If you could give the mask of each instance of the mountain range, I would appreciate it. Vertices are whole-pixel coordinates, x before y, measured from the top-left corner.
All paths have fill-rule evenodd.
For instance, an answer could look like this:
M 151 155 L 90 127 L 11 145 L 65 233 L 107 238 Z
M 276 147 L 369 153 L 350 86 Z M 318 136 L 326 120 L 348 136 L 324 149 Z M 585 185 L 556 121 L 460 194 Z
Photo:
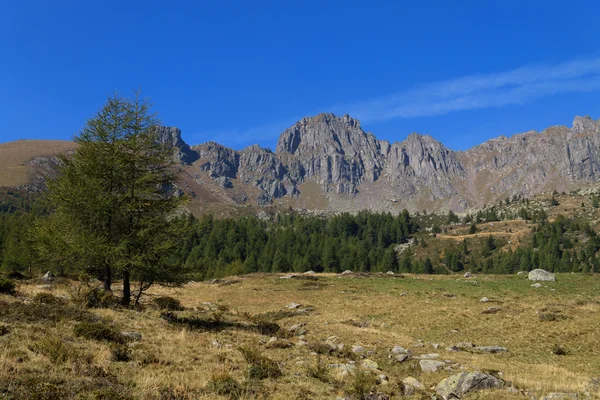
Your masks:
M 242 210 L 256 211 L 263 208 L 286 209 L 292 208 L 319 211 L 358 211 L 363 209 L 397 212 L 405 208 L 411 211 L 460 211 L 479 208 L 516 195 L 529 197 L 542 192 L 574 190 L 600 182 L 600 122 L 588 117 L 575 117 L 572 127 L 554 126 L 539 132 L 532 131 L 507 137 L 501 136 L 465 151 L 452 151 L 431 136 L 412 133 L 403 142 L 389 143 L 362 129 L 359 121 L 347 115 L 339 117 L 328 112 L 317 116 L 303 118 L 281 134 L 274 152 L 256 145 L 237 151 L 214 142 L 191 146 L 182 140 L 180 129 L 173 127 L 159 127 L 160 142 L 173 149 L 174 156 L 182 167 L 180 189 L 190 195 L 189 208 L 195 213 L 210 211 L 227 214 L 238 213 Z M 19 182 L 32 190 L 39 190 L 40 183 L 52 168 L 52 153 L 46 150 L 50 143 L 61 152 L 69 148 L 68 141 L 57 147 L 55 141 L 18 141 L 0 145 L 0 160 L 3 153 L 19 153 L 18 147 L 28 146 L 27 155 L 18 160 L 31 167 L 28 182 Z M 10 163 L 0 162 L 0 184 L 8 187 L 1 177 L 9 175 Z

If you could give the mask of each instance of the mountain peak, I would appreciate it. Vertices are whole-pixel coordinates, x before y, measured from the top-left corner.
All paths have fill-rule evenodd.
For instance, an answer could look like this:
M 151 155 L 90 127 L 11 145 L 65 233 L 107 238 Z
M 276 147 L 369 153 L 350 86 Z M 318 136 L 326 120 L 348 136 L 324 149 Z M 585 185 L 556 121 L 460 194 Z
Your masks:
M 589 116 L 575 116 L 572 127 L 572 131 L 576 133 L 581 133 L 585 131 L 589 131 L 596 132 L 600 131 L 600 120 L 596 121 Z

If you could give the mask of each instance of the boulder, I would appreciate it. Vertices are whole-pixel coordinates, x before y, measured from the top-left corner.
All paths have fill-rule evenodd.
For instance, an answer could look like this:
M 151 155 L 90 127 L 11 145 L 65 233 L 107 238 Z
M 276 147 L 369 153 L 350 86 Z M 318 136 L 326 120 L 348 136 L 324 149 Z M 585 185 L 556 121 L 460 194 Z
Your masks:
M 406 354 L 410 355 L 412 353 L 411 350 L 406 349 L 400 346 L 397 345 L 393 347 L 391 351 L 394 354 Z
M 508 349 L 504 347 L 498 346 L 477 346 L 472 349 L 473 352 L 482 353 L 489 353 L 493 354 L 498 353 L 508 352 Z
M 439 358 L 440 356 L 439 354 L 435 353 L 429 353 L 431 354 L 426 354 L 418 356 L 415 356 L 412 358 L 417 359 L 425 359 L 423 360 Z
M 401 363 L 405 361 L 410 357 L 409 354 L 398 354 L 400 355 L 396 355 L 395 358 L 397 362 Z
M 353 271 L 349 270 L 346 270 L 342 272 L 341 275 L 348 275 L 353 274 Z
M 496 377 L 480 372 L 463 372 L 444 379 L 436 386 L 436 393 L 441 396 L 444 400 L 457 399 L 461 399 L 466 394 L 473 391 L 491 389 L 500 389 L 504 387 L 504 382 Z
M 135 341 L 140 341 L 142 340 L 142 336 L 141 333 L 133 331 L 129 332 L 121 332 L 121 335 L 128 341 L 134 342 Z
M 367 370 L 375 371 L 379 369 L 379 365 L 376 362 L 369 359 L 364 359 L 361 364 L 362 368 L 366 369 Z
M 556 281 L 556 279 L 555 274 L 549 272 L 542 269 L 535 269 L 531 271 L 530 270 L 528 277 L 529 280 L 534 281 Z
M 304 272 L 304 275 L 310 275 L 315 274 L 315 271 L 311 270 Z
M 364 347 L 363 347 L 359 345 L 355 345 L 353 346 L 352 347 L 352 352 L 355 353 L 361 353 L 365 351 Z
M 50 271 L 46 271 L 48 272 L 42 276 L 41 279 L 42 281 L 49 282 L 55 280 L 55 276 Z
M 463 276 L 465 278 L 469 278 L 471 277 L 471 273 L 470 272 L 466 272 Z
M 350 364 L 348 363 L 346 364 L 333 364 L 329 365 L 329 368 L 333 369 L 333 373 L 334 377 L 340 380 L 342 380 L 355 371 L 356 367 L 354 364 Z
M 542 285 L 540 283 L 536 283 L 529 286 L 533 287 L 536 288 L 536 289 L 542 287 Z
M 286 307 L 286 308 L 291 309 L 296 309 L 300 307 L 301 305 L 295 302 L 293 302 L 289 304 Z
M 484 297 L 480 299 L 480 302 L 485 303 L 490 302 L 490 299 L 488 297 Z
M 435 372 L 443 368 L 446 364 L 445 362 L 433 360 L 420 360 L 419 363 L 420 367 L 423 372 L 426 372 L 430 373 Z
M 425 390 L 425 389 L 424 385 L 415 378 L 413 377 L 408 377 L 402 380 L 403 388 L 403 392 L 404 396 L 411 396 L 415 391 L 416 390 Z

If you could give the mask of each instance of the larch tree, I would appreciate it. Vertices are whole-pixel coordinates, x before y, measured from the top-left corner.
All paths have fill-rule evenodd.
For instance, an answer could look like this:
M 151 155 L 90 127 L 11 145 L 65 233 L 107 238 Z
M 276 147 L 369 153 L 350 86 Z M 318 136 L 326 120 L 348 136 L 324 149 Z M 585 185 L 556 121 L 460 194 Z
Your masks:
M 39 255 L 60 260 L 103 278 L 105 290 L 110 291 L 113 278 L 117 275 L 123 279 L 122 305 L 130 305 L 132 280 L 136 280 L 140 285 L 136 299 L 154 283 L 173 282 L 181 276 L 182 266 L 177 261 L 178 240 L 183 236 L 188 220 L 177 216 L 177 210 L 185 198 L 171 195 L 170 190 L 177 181 L 177 170 L 171 150 L 159 144 L 156 127 L 158 122 L 148 101 L 141 99 L 137 92 L 132 100 L 116 95 L 112 96 L 74 139 L 78 146 L 74 153 L 63 157 L 57 178 L 49 182 L 48 204 L 54 212 L 51 218 L 38 224 L 35 234 Z M 57 220 L 66 228 L 56 229 Z

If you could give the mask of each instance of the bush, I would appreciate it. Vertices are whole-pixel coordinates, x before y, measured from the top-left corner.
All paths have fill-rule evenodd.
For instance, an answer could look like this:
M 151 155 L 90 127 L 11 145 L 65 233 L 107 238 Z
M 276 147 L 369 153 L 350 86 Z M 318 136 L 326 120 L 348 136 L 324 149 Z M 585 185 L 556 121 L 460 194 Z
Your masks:
M 105 324 L 96 322 L 91 323 L 83 322 L 75 325 L 73 329 L 74 333 L 76 336 L 91 340 L 112 342 L 117 343 L 124 343 L 125 341 L 122 335 L 114 328 Z
M 47 335 L 35 343 L 29 349 L 47 357 L 52 363 L 56 364 L 65 362 L 75 354 L 74 349 L 67 344 L 59 337 L 55 337 L 48 334 Z
M 323 362 L 321 357 L 318 356 L 314 365 L 306 365 L 306 371 L 308 376 L 319 380 L 326 383 L 330 381 L 329 369 L 326 363 Z
M 555 344 L 552 349 L 552 354 L 557 355 L 567 355 L 568 353 L 566 349 L 561 346 L 557 344 Z
M 220 372 L 212 375 L 212 376 L 205 389 L 206 390 L 221 396 L 227 396 L 231 399 L 239 399 L 242 395 L 243 390 L 241 385 L 227 372 Z
M 0 319 L 4 322 L 38 323 L 45 322 L 71 321 L 88 322 L 96 322 L 100 318 L 89 312 L 78 308 L 60 304 L 56 305 L 30 303 L 26 304 L 18 302 L 8 302 L 0 301 Z
M 15 280 L 22 280 L 27 279 L 27 276 L 26 276 L 21 273 L 17 271 L 12 271 L 7 274 L 7 278 Z
M 2 277 L 0 277 L 0 293 L 11 294 L 13 294 L 16 286 L 12 280 Z
M 8 326 L 4 325 L 0 325 L 0 336 L 3 336 L 9 333 L 10 330 Z
M 74 301 L 81 306 L 87 308 L 113 308 L 119 304 L 119 299 L 114 296 L 111 292 L 107 292 L 100 288 L 95 287 L 87 290 L 80 291 L 76 293 L 72 294 Z
M 260 380 L 268 378 L 276 378 L 282 375 L 282 372 L 278 364 L 274 361 L 266 357 L 261 355 L 259 349 L 257 349 L 244 346 L 237 349 L 242 353 L 244 359 L 249 363 L 248 374 L 249 379 L 255 379 Z
M 353 400 L 362 400 L 367 398 L 367 396 L 371 391 L 376 381 L 375 377 L 369 372 L 361 369 L 357 369 L 352 375 L 352 378 L 345 390 L 345 393 Z
M 34 303 L 39 304 L 65 304 L 65 303 L 64 299 L 63 299 L 56 297 L 50 293 L 42 292 L 43 293 L 38 293 L 34 296 L 33 301 Z
M 111 347 L 111 360 L 117 362 L 126 362 L 131 360 L 131 353 L 130 349 L 127 345 L 123 344 L 117 344 Z
M 162 310 L 173 311 L 181 311 L 185 308 L 181 305 L 180 301 L 172 297 L 165 296 L 163 297 L 154 298 L 153 302 L 158 308 Z

